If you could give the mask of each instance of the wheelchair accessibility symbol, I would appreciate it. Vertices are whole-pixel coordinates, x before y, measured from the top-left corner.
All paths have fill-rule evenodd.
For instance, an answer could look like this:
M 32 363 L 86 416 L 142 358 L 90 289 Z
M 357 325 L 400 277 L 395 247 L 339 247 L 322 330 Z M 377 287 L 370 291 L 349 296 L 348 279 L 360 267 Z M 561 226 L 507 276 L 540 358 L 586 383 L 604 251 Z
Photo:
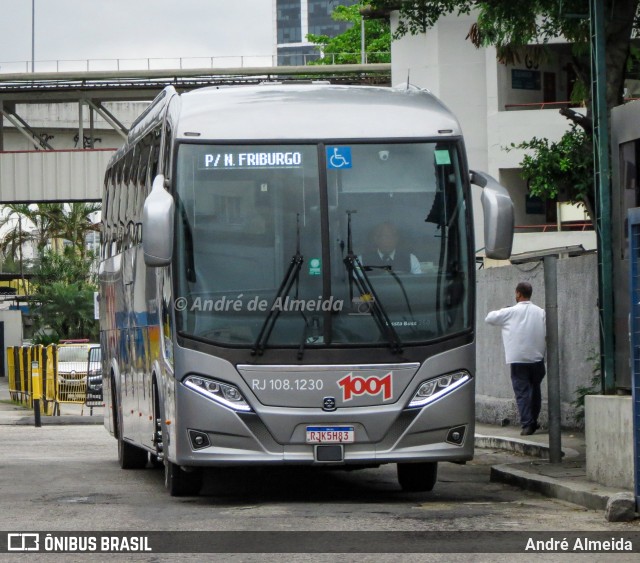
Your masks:
M 326 148 L 327 166 L 330 169 L 343 169 L 352 168 L 351 151 L 350 147 L 327 146 Z

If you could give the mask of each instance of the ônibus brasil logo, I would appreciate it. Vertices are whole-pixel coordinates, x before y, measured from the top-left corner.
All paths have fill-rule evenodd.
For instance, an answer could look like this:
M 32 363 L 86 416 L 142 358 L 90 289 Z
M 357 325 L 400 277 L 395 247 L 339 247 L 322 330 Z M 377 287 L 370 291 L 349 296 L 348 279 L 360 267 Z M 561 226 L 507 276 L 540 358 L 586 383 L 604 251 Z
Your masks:
M 364 395 L 376 396 L 383 392 L 383 400 L 385 401 L 392 398 L 392 372 L 390 372 L 382 377 L 373 376 L 367 377 L 353 376 L 353 372 L 348 374 L 337 382 L 343 391 L 343 401 L 348 401 L 357 396 Z

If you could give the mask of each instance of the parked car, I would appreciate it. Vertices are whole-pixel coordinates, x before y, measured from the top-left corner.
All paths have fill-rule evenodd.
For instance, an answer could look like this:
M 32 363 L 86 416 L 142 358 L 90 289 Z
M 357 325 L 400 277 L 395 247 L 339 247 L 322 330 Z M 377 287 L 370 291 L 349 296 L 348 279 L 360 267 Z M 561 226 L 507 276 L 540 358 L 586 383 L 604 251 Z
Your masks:
M 87 387 L 85 404 L 88 406 L 101 406 L 104 404 L 103 397 L 102 361 L 101 354 L 101 349 L 99 345 L 91 345 L 88 353 L 87 378 Z
M 86 396 L 87 384 L 87 372 L 94 371 L 100 367 L 100 362 L 89 364 L 89 356 L 90 350 L 100 346 L 96 344 L 83 343 L 81 344 L 60 344 L 57 349 L 58 358 L 57 362 L 58 374 L 58 400 L 62 401 L 77 402 L 84 402 Z

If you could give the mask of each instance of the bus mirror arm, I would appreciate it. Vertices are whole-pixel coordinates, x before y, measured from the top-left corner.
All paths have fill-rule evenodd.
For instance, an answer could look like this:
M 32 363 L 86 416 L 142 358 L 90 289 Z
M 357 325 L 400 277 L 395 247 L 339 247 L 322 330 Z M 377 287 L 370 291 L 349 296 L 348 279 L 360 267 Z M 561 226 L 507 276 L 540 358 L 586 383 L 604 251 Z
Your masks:
M 483 208 L 484 224 L 485 254 L 489 258 L 503 260 L 509 259 L 512 250 L 514 227 L 514 212 L 513 203 L 507 190 L 492 177 L 482 172 L 470 171 L 470 182 L 483 188 L 481 199 Z
M 145 201 L 143 211 L 143 247 L 145 264 L 150 267 L 160 267 L 169 265 L 172 259 L 173 247 L 174 215 L 174 200 L 164 187 L 164 175 L 159 175 L 154 178 L 151 192 Z

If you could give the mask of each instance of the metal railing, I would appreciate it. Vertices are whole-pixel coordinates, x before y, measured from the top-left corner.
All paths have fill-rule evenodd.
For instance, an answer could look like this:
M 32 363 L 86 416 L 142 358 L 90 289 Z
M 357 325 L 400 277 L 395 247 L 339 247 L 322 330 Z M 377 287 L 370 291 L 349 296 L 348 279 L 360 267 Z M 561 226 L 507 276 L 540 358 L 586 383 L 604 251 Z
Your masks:
M 271 67 L 293 65 L 306 65 L 321 59 L 329 59 L 332 64 L 361 64 L 361 53 L 349 53 L 323 54 L 319 53 L 299 54 L 290 54 L 282 53 L 277 55 L 259 55 L 192 57 L 161 57 L 100 59 L 43 60 L 34 62 L 33 69 L 31 61 L 14 61 L 0 62 L 0 74 L 40 72 L 78 72 L 101 71 L 142 70 L 163 70 L 172 69 L 187 70 L 191 69 L 248 68 Z M 390 62 L 390 53 L 385 52 L 365 54 L 365 63 Z
M 582 104 L 570 101 L 558 101 L 554 102 L 543 102 L 504 104 L 505 111 L 532 110 L 557 109 L 572 108 L 585 108 Z M 636 97 L 625 97 L 623 101 L 626 103 L 640 99 Z
M 580 104 L 569 101 L 557 101 L 555 102 L 539 102 L 529 103 L 509 104 L 505 104 L 505 111 L 541 109 L 560 109 L 574 107 L 582 107 Z
M 547 232 L 570 231 L 590 231 L 594 230 L 594 226 L 592 222 L 584 222 L 580 221 L 574 222 L 564 222 L 558 223 L 541 224 L 521 225 L 514 226 L 515 232 L 530 232 L 534 233 Z

